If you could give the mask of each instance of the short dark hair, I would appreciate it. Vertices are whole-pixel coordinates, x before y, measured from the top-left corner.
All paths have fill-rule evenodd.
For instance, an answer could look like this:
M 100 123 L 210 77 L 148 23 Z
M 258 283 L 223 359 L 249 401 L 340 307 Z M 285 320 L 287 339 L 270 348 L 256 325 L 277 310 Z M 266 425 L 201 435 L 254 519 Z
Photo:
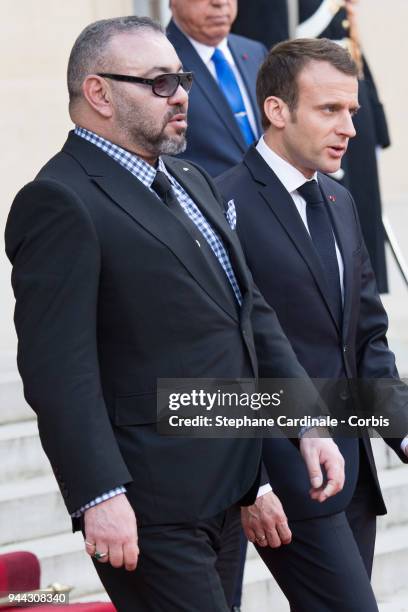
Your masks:
M 67 80 L 70 103 L 82 95 L 81 86 L 86 76 L 93 73 L 102 72 L 113 67 L 108 65 L 109 59 L 106 54 L 108 44 L 114 35 L 140 30 L 150 30 L 164 34 L 162 26 L 148 17 L 126 16 L 115 18 L 99 20 L 87 26 L 80 34 L 76 40 L 70 54 L 67 73 Z
M 298 101 L 298 76 L 307 64 L 313 61 L 326 62 L 345 74 L 357 77 L 358 69 L 349 52 L 338 44 L 326 39 L 299 39 L 281 42 L 271 49 L 265 59 L 258 73 L 256 89 L 258 103 L 262 118 L 262 124 L 265 129 L 270 125 L 264 111 L 264 101 L 271 96 L 279 97 L 287 104 L 291 112 L 295 111 Z

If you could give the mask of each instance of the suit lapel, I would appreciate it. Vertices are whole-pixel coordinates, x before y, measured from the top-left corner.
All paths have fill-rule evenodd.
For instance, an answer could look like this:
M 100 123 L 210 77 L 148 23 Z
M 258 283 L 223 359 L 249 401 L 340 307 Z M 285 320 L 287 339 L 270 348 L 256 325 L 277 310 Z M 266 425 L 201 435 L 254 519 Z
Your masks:
M 324 271 L 310 237 L 290 195 L 276 175 L 254 148 L 253 146 L 245 156 L 244 161 L 252 175 L 257 182 L 259 192 L 270 208 L 280 223 L 295 247 L 307 264 L 336 327 L 338 328 L 335 314 L 332 309 L 328 297 L 328 290 Z
M 219 118 L 229 131 L 244 154 L 247 149 L 247 147 L 239 127 L 234 117 L 230 107 L 226 99 L 215 80 L 188 39 L 177 27 L 171 20 L 167 29 L 169 40 L 174 43 L 180 55 L 183 59 L 183 65 L 184 69 L 194 72 L 194 88 L 198 88 L 206 99 L 212 111 L 217 114 Z
M 235 319 L 239 317 L 236 306 L 228 296 L 227 292 L 220 289 L 220 284 L 212 272 L 201 250 L 188 231 L 163 203 L 135 177 L 99 149 L 92 144 L 75 135 L 71 134 L 63 149 L 64 152 L 72 156 L 80 163 L 91 179 L 113 202 L 121 208 L 136 222 L 169 248 L 185 268 L 195 279 L 206 293 L 225 311 Z

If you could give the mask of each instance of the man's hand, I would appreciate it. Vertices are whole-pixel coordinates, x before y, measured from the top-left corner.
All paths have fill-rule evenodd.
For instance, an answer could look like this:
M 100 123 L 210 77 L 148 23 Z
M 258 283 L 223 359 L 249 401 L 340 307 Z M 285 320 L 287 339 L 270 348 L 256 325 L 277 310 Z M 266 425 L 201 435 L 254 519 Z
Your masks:
M 317 437 L 321 434 L 328 435 L 327 430 L 323 432 L 317 428 L 313 428 L 305 433 L 300 442 L 300 451 L 306 465 L 312 487 L 310 490 L 310 495 L 312 499 L 322 502 L 341 491 L 344 485 L 345 476 L 344 471 L 344 460 L 337 446 L 330 437 Z M 321 466 L 324 466 L 326 478 L 324 482 Z
M 133 510 L 129 503 L 125 494 L 120 494 L 85 511 L 84 515 L 86 551 L 92 557 L 97 552 L 103 555 L 98 561 L 102 563 L 110 563 L 113 567 L 118 568 L 124 565 L 126 569 L 130 571 L 136 568 L 139 553 L 136 518 Z
M 241 518 L 244 532 L 249 541 L 256 542 L 259 546 L 264 547 L 269 545 L 272 548 L 276 548 L 283 544 L 290 544 L 292 536 L 282 505 L 279 499 L 272 491 L 258 497 L 253 505 L 241 508 Z

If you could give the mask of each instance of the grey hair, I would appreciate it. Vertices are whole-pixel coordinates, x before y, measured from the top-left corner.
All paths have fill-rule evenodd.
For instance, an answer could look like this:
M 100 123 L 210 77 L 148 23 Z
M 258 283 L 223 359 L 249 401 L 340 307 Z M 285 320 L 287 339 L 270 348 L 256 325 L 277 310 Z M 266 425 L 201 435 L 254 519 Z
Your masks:
M 118 34 L 141 30 L 151 30 L 158 33 L 164 34 L 162 26 L 148 17 L 126 16 L 115 18 L 99 20 L 87 26 L 80 34 L 76 40 L 70 54 L 67 72 L 67 81 L 70 105 L 78 98 L 82 96 L 82 84 L 86 76 L 93 73 L 101 72 L 109 68 L 107 55 L 108 45 L 112 37 Z

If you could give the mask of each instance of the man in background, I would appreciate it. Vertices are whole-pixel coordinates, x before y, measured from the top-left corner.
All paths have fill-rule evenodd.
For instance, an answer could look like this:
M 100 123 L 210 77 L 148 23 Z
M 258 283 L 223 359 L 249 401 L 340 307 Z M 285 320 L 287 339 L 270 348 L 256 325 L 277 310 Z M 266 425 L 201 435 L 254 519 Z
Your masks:
M 257 71 L 267 52 L 263 44 L 229 33 L 237 12 L 237 0 L 170 0 L 172 18 L 167 29 L 167 35 L 181 60 L 185 69 L 194 72 L 195 86 L 190 94 L 188 141 L 184 157 L 199 164 L 212 176 L 216 176 L 240 161 L 248 148 L 261 134 L 260 116 L 256 101 L 255 87 Z

